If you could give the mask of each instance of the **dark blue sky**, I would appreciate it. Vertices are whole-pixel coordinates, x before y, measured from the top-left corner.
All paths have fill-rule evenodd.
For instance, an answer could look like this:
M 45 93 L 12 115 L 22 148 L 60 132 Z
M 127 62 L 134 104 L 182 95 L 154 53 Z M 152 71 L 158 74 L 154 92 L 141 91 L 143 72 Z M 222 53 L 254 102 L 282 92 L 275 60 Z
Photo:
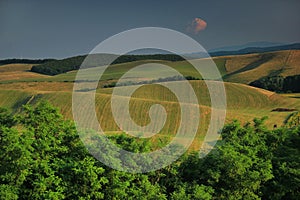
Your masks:
M 33 1 L 0 0 L 0 58 L 20 57 L 27 58 L 41 58 L 50 57 L 59 58 L 88 53 L 101 41 L 117 33 L 133 28 L 150 26 L 170 28 L 187 34 L 199 42 L 207 49 L 258 41 L 264 41 L 286 43 L 300 42 L 300 0 L 239 0 L 182 1 L 156 0 L 108 1 Z M 196 18 L 200 18 L 207 22 L 207 28 L 197 34 L 186 31 L 188 25 Z

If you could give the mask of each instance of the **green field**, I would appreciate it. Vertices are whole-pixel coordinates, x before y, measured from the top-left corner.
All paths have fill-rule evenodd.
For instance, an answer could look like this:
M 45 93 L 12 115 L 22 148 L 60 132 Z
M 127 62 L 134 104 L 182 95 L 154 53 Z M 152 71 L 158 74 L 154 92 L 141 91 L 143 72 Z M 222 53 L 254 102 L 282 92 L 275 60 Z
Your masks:
M 226 83 L 227 103 L 227 113 L 226 122 L 230 122 L 237 119 L 243 122 L 250 121 L 256 117 L 268 116 L 267 124 L 270 128 L 275 124 L 281 126 L 290 112 L 270 112 L 274 109 L 279 107 L 300 109 L 300 99 L 287 97 L 259 89 L 249 87 L 245 85 L 230 83 Z M 180 118 L 179 106 L 174 95 L 168 93 L 163 87 L 153 85 L 146 88 L 137 90 L 130 102 L 130 109 L 133 120 L 140 125 L 145 125 L 151 121 L 147 113 L 152 105 L 158 103 L 164 106 L 168 114 L 169 114 L 165 125 L 157 137 L 168 137 L 175 134 Z M 51 91 L 30 89 L 22 90 L 14 90 L 1 88 L 0 93 L 1 101 L 0 105 L 18 112 L 23 104 L 34 104 L 43 99 L 49 101 L 55 106 L 59 107 L 64 116 L 69 119 L 72 119 L 72 113 L 71 109 L 72 95 L 72 91 Z M 204 136 L 209 124 L 210 114 L 210 101 L 204 81 L 190 81 L 196 92 L 200 105 L 201 120 L 197 134 L 197 138 L 194 142 L 191 148 L 198 149 Z M 96 107 L 99 120 L 102 128 L 109 133 L 116 132 L 120 132 L 112 116 L 110 105 L 110 96 L 112 88 L 98 90 L 96 97 Z M 71 86 L 73 83 L 63 83 Z M 60 84 L 54 83 L 57 87 Z
M 251 120 L 256 117 L 268 116 L 267 125 L 272 128 L 275 123 L 278 127 L 282 125 L 291 112 L 272 112 L 273 109 L 280 108 L 287 108 L 300 110 L 300 98 L 296 95 L 282 95 L 256 88 L 243 84 L 271 73 L 279 73 L 284 76 L 290 75 L 299 74 L 299 51 L 284 51 L 262 54 L 254 54 L 238 56 L 227 56 L 214 58 L 215 63 L 226 81 L 233 81 L 231 82 L 225 82 L 226 93 L 227 97 L 227 113 L 226 122 L 230 122 L 237 119 L 244 123 Z M 42 99 L 50 102 L 54 105 L 58 107 L 66 118 L 72 119 L 72 96 L 73 82 L 76 75 L 76 71 L 66 73 L 54 76 L 47 76 L 33 73 L 28 71 L 31 65 L 25 64 L 0 65 L 0 106 L 5 107 L 15 112 L 19 112 L 23 104 L 34 104 Z M 163 129 L 153 138 L 170 138 L 175 134 L 179 124 L 180 118 L 179 106 L 176 97 L 162 86 L 156 85 L 146 85 L 137 90 L 133 95 L 130 102 L 130 113 L 132 118 L 137 124 L 146 125 L 150 122 L 148 112 L 152 104 L 160 104 L 164 106 L 168 114 L 167 120 Z M 126 72 L 134 67 L 142 64 L 149 63 L 149 61 L 135 61 L 137 62 L 126 63 L 110 66 L 107 70 L 98 86 L 96 97 L 96 102 L 97 116 L 102 128 L 109 134 L 116 133 L 121 131 L 116 124 L 112 116 L 110 104 L 111 94 L 114 88 L 102 88 L 103 85 L 114 81 L 122 76 Z M 201 114 L 200 122 L 197 137 L 191 148 L 195 150 L 199 148 L 204 137 L 209 124 L 210 114 L 210 100 L 206 85 L 204 81 L 199 80 L 197 81 L 190 81 L 200 103 L 199 109 Z M 191 65 L 184 61 L 175 62 L 165 61 L 150 61 L 167 65 L 175 69 L 186 76 L 201 77 L 195 69 Z M 169 82 L 166 84 L 174 84 L 174 82 Z

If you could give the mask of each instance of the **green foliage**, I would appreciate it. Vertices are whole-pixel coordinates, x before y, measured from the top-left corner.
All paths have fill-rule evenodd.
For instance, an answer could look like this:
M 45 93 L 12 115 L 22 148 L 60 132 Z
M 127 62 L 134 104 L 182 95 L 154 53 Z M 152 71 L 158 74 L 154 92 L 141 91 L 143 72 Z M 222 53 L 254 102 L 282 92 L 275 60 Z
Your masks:
M 288 129 L 284 128 L 276 130 L 275 133 L 268 135 L 267 142 L 268 147 L 273 153 L 272 163 L 273 169 L 273 173 L 274 177 L 265 184 L 264 191 L 264 199 L 276 200 L 283 199 L 299 199 L 300 195 L 300 126 Z
M 17 200 L 18 198 L 17 192 L 18 188 L 14 186 L 6 184 L 1 184 L 0 187 L 0 199 L 3 200 Z
M 100 176 L 105 170 L 99 166 L 94 166 L 94 161 L 89 155 L 81 143 L 78 137 L 73 124 L 63 120 L 61 115 L 51 106 L 45 102 L 40 104 L 35 108 L 25 106 L 23 115 L 18 116 L 19 126 L 23 126 L 22 134 L 13 128 L 2 128 L 1 133 L 1 184 L 6 184 L 1 189 L 6 190 L 10 188 L 17 192 L 12 193 L 18 194 L 19 198 L 30 199 L 48 199 L 77 198 L 81 196 L 90 199 L 98 198 L 103 195 L 99 188 L 107 181 Z M 77 177 L 81 184 L 74 184 L 74 179 L 77 180 Z M 95 177 L 98 181 L 95 185 Z M 88 187 L 88 191 L 83 189 Z M 89 181 L 84 181 L 84 178 Z
M 0 127 L 0 199 L 175 199 L 199 199 L 203 200 L 214 199 L 299 199 L 300 171 L 300 154 L 299 150 L 300 144 L 300 128 L 298 127 L 269 130 L 264 126 L 264 119 L 256 119 L 251 123 L 241 125 L 236 121 L 225 126 L 222 132 L 222 139 L 217 145 L 216 149 L 200 160 L 198 153 L 190 153 L 183 156 L 176 162 L 162 169 L 144 174 L 133 174 L 114 170 L 105 166 L 89 154 L 79 138 L 72 122 L 63 120 L 57 109 L 43 101 L 35 107 L 25 106 L 21 115 L 13 117 L 3 110 L 1 113 L 2 119 Z M 129 151 L 136 152 L 147 152 L 152 150 L 149 140 L 137 140 L 122 134 L 109 137 L 117 145 Z M 128 164 L 135 165 L 139 164 L 129 160 Z M 120 159 L 109 161 L 119 163 Z
M 104 88 L 108 88 L 124 86 L 134 85 L 151 84 L 163 82 L 179 81 L 186 80 L 200 80 L 200 78 L 198 78 L 191 76 L 184 76 L 186 77 L 178 76 L 173 76 L 171 77 L 161 78 L 148 81 L 133 82 L 129 82 L 119 83 L 118 84 L 115 82 L 110 83 L 103 86 Z
M 299 164 L 299 140 L 294 140 L 295 135 L 289 134 L 285 134 L 291 143 L 290 155 L 280 155 L 284 159 L 282 160 L 276 150 L 282 149 L 284 145 L 287 149 L 286 140 L 282 138 L 282 133 L 287 130 L 283 129 L 272 131 L 266 129 L 263 124 L 264 119 L 255 119 L 253 127 L 249 123 L 243 126 L 236 121 L 224 127 L 222 134 L 222 141 L 219 142 L 216 149 L 203 159 L 198 159 L 196 154 L 192 155 L 185 160 L 181 166 L 182 175 L 186 181 L 191 182 L 195 181 L 199 184 L 203 184 L 214 188 L 214 196 L 218 199 L 258 199 L 270 197 L 269 199 L 278 199 L 278 194 L 282 197 L 287 194 L 280 195 L 281 191 L 277 192 L 270 187 L 273 183 L 280 188 L 289 188 L 288 193 L 294 198 L 299 197 L 299 175 L 300 171 Z M 282 170 L 289 170 L 289 177 L 285 176 L 286 172 L 281 173 L 274 171 L 278 168 Z M 293 187 L 288 186 L 286 182 L 292 180 Z M 281 162 L 287 158 L 292 163 Z M 283 175 L 282 182 L 276 180 Z M 286 149 L 280 152 L 286 152 Z M 295 176 L 291 179 L 291 175 Z
M 124 55 L 120 56 L 107 54 L 94 54 L 89 56 L 87 63 L 83 63 L 85 68 L 89 67 L 93 67 L 111 64 L 117 64 L 135 61 L 151 59 L 156 60 L 179 61 L 185 60 L 181 56 L 170 54 L 165 54 L 143 55 Z M 59 60 L 55 60 L 38 65 L 32 67 L 31 71 L 48 75 L 55 75 L 63 73 L 74 70 L 78 70 L 82 64 L 86 56 L 78 56 Z M 109 63 L 110 60 L 114 60 L 113 63 Z
M 13 117 L 8 111 L 7 109 L 3 108 L 0 107 L 0 126 L 12 127 L 16 123 L 14 118 Z
M 191 183 L 185 183 L 182 185 L 180 185 L 176 186 L 176 190 L 171 194 L 171 199 L 174 200 L 180 200 L 184 199 L 189 200 L 207 200 L 212 199 L 212 197 L 213 189 L 210 187 L 202 185 L 198 185 L 197 183 L 193 182 Z
M 271 76 L 265 77 L 250 83 L 251 86 L 257 87 L 265 89 L 272 91 L 281 92 L 300 92 L 300 75 L 295 75 L 293 76 L 284 77 L 280 76 Z
M 44 63 L 45 64 L 36 65 L 32 67 L 31 71 L 48 75 L 54 75 L 64 73 L 73 70 L 79 69 L 80 66 L 83 61 L 84 61 L 85 57 L 86 56 L 76 56 L 78 57 L 74 57 L 61 60 L 56 60 Z
M 2 126 L 0 130 L 1 135 L 0 140 L 1 149 L 0 150 L 1 159 L 0 168 L 0 193 L 4 199 L 105 199 L 139 198 L 142 199 L 166 199 L 158 184 L 153 184 L 148 180 L 148 176 L 143 174 L 135 175 L 108 169 L 90 155 L 80 141 L 73 123 L 64 120 L 57 110 L 47 103 L 43 102 L 34 107 L 25 106 L 22 115 L 18 116 L 18 127 L 22 126 L 21 132 L 14 128 Z M 116 141 L 121 144 L 126 144 L 129 149 L 133 149 L 138 145 L 123 137 L 115 137 Z M 140 150 L 147 149 L 147 145 L 144 145 Z
M 285 125 L 288 127 L 292 127 L 299 126 L 300 124 L 300 112 L 293 112 L 293 113 L 289 115 L 285 121 Z
M 284 77 L 280 76 L 272 76 L 270 77 L 268 76 L 252 82 L 249 84 L 252 86 L 261 88 L 266 89 L 271 91 L 275 91 L 278 92 L 283 91 L 284 79 L 285 81 Z
M 40 64 L 56 60 L 54 59 L 39 59 L 35 60 L 31 59 L 6 59 L 4 60 L 0 60 L 0 65 L 13 64 L 17 63 L 32 64 Z
M 286 91 L 296 92 L 300 92 L 300 75 L 296 75 L 294 76 L 289 76 L 285 78 L 283 86 L 283 90 Z

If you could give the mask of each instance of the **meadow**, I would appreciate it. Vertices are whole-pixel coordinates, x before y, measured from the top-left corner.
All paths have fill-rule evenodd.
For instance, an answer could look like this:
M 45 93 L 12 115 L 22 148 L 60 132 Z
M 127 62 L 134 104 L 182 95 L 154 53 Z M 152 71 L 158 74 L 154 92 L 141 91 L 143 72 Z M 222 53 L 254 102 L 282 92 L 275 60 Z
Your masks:
M 277 108 L 300 109 L 300 99 L 292 95 L 280 94 L 257 88 L 251 87 L 246 84 L 261 77 L 276 73 L 285 76 L 292 75 L 300 73 L 298 66 L 300 51 L 296 50 L 234 56 L 223 56 L 214 58 L 217 67 L 224 78 L 227 100 L 227 107 L 226 124 L 236 119 L 244 123 L 250 121 L 254 118 L 259 118 L 264 116 L 268 116 L 266 124 L 269 128 L 283 126 L 286 119 L 293 112 L 277 112 L 271 111 Z M 55 106 L 59 108 L 66 119 L 73 119 L 72 112 L 72 93 L 75 76 L 77 71 L 73 71 L 53 76 L 49 76 L 30 72 L 29 70 L 32 65 L 28 64 L 10 64 L 0 66 L 0 106 L 7 108 L 14 112 L 21 112 L 23 104 L 29 104 L 33 105 L 42 100 L 47 100 Z M 152 140 L 168 140 L 172 138 L 176 132 L 180 119 L 180 108 L 176 96 L 166 89 L 158 84 L 152 85 L 145 85 L 136 90 L 130 101 L 130 113 L 132 118 L 137 124 L 144 125 L 148 124 L 150 121 L 148 114 L 150 107 L 155 104 L 160 104 L 165 107 L 168 114 L 168 118 L 164 127 Z M 123 74 L 136 66 L 147 63 L 159 63 L 167 65 L 175 69 L 186 76 L 201 78 L 197 71 L 186 61 L 175 61 L 177 62 L 166 61 L 146 60 L 112 65 L 107 69 L 98 85 L 96 96 L 96 102 L 97 116 L 102 128 L 109 134 L 120 133 L 121 131 L 112 117 L 110 98 L 114 88 L 103 88 L 104 85 L 115 81 Z M 199 102 L 198 108 L 201 115 L 199 127 L 196 139 L 190 148 L 195 150 L 199 148 L 207 130 L 209 124 L 211 108 L 209 94 L 204 80 L 191 80 L 190 83 L 194 90 Z M 85 78 L 89 79 L 89 74 L 87 73 Z M 165 84 L 175 84 L 175 82 L 169 82 Z M 140 74 L 137 71 L 136 76 Z

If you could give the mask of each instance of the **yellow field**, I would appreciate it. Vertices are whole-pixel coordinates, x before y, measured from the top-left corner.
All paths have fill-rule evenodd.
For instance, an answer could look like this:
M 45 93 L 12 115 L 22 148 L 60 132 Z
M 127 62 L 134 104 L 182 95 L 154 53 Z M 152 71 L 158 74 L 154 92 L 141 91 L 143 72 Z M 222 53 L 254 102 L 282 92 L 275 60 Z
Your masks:
M 3 81 L 13 81 L 26 79 L 33 78 L 44 78 L 48 77 L 48 76 L 31 72 L 30 71 L 32 64 L 6 64 L 8 65 L 4 65 L 0 66 L 0 82 Z
M 287 50 L 285 51 L 271 52 L 267 53 L 227 56 L 214 57 L 213 59 L 217 66 L 225 81 L 241 83 L 247 84 L 253 81 L 266 76 L 273 75 L 291 76 L 292 75 L 300 74 L 300 50 Z M 77 71 L 72 71 L 54 76 L 48 76 L 30 72 L 28 71 L 32 65 L 28 64 L 12 64 L 10 65 L 4 65 L 0 66 L 0 83 L 9 81 L 20 82 L 32 82 L 36 81 L 41 82 L 70 82 L 74 81 Z M 170 66 L 179 72 L 186 76 L 201 77 L 201 76 L 188 62 L 184 61 L 173 62 L 167 61 L 148 60 L 144 61 L 138 61 L 127 63 L 118 64 L 110 66 L 104 74 L 102 80 L 118 79 L 127 71 L 137 66 L 151 62 L 152 63 L 158 63 Z M 94 70 L 97 72 L 97 67 L 88 71 L 90 72 Z M 84 78 L 88 79 L 90 74 L 86 74 Z M 200 58 L 199 62 L 202 62 Z
M 267 125 L 272 128 L 275 123 L 279 127 L 291 112 L 271 112 L 276 108 L 292 108 L 300 110 L 300 101 L 299 94 L 280 95 L 272 92 L 252 87 L 241 83 L 248 83 L 261 77 L 274 73 L 284 76 L 300 74 L 299 59 L 300 61 L 300 51 L 283 51 L 270 53 L 235 56 L 226 56 L 214 58 L 220 71 L 225 77 L 225 81 L 240 82 L 236 83 L 225 82 L 226 93 L 227 97 L 227 110 L 226 123 L 238 118 L 243 123 L 251 120 L 256 117 L 268 116 Z M 23 104 L 34 104 L 43 99 L 48 101 L 59 108 L 64 116 L 68 119 L 73 119 L 72 112 L 72 98 L 73 82 L 77 71 L 75 71 L 55 76 L 47 76 L 34 73 L 28 71 L 32 65 L 26 64 L 13 64 L 9 65 L 0 66 L 0 106 L 5 107 L 15 112 L 19 112 Z M 180 108 L 176 96 L 162 86 L 156 85 L 149 85 L 138 88 L 133 95 L 130 101 L 130 113 L 133 120 L 140 125 L 146 125 L 151 121 L 148 114 L 150 107 L 154 104 L 161 104 L 166 110 L 168 114 L 166 123 L 162 130 L 152 139 L 156 141 L 169 140 L 175 133 L 178 128 L 180 119 Z M 101 88 L 103 84 L 115 80 L 106 80 L 112 78 L 114 79 L 120 77 L 123 73 L 137 65 L 147 63 L 147 61 L 139 61 L 135 62 L 115 65 L 110 67 L 104 77 L 104 81 L 99 84 L 96 95 L 96 102 L 97 116 L 102 128 L 109 134 L 117 133 L 121 131 L 114 120 L 112 114 L 110 101 L 113 88 Z M 204 81 L 190 81 L 200 104 L 197 108 L 201 113 L 199 128 L 197 132 L 197 137 L 191 148 L 195 150 L 199 148 L 204 137 L 209 124 L 211 108 L 209 94 Z M 200 75 L 186 62 L 172 62 L 162 61 L 185 75 L 196 76 Z M 174 84 L 174 82 L 169 82 L 165 84 Z
M 225 67 L 227 72 L 227 76 L 225 76 L 225 80 L 231 82 L 245 83 L 249 83 L 258 79 L 266 76 L 273 75 L 290 76 L 300 74 L 300 66 L 299 68 L 300 60 L 300 50 L 292 50 L 290 51 L 283 51 L 261 54 L 255 54 L 234 56 L 224 57 L 226 61 Z
M 226 123 L 237 119 L 243 122 L 250 121 L 256 117 L 270 116 L 267 125 L 271 128 L 274 124 L 281 125 L 290 112 L 271 112 L 272 109 L 280 107 L 293 108 L 300 109 L 300 99 L 286 97 L 260 89 L 254 88 L 240 84 L 226 83 L 227 105 L 227 112 Z M 30 87 L 23 89 L 21 88 L 13 90 L 9 87 L 13 87 L 17 83 L 7 84 L 1 84 L 8 86 L 0 88 L 0 94 L 1 102 L 0 106 L 15 110 L 19 110 L 22 105 L 27 103 L 34 104 L 42 99 L 50 101 L 54 105 L 59 107 L 65 118 L 72 119 L 72 113 L 71 108 L 72 104 L 72 83 L 59 83 L 48 83 L 43 87 L 35 86 L 33 91 Z M 166 109 L 168 116 L 165 126 L 156 137 L 168 138 L 175 134 L 179 124 L 180 118 L 180 108 L 174 95 L 168 93 L 163 87 L 153 85 L 144 89 L 140 88 L 134 94 L 130 102 L 130 112 L 133 120 L 138 124 L 143 125 L 147 125 L 150 121 L 148 114 L 151 105 L 156 104 L 161 104 Z M 194 142 L 191 148 L 196 149 L 200 147 L 201 142 L 204 137 L 209 124 L 210 114 L 210 102 L 204 81 L 190 81 L 193 87 L 200 103 L 199 107 L 201 115 L 199 127 L 197 134 L 197 138 Z M 113 89 L 109 88 L 107 89 L 102 89 L 97 92 L 95 105 L 97 110 L 98 118 L 102 128 L 109 133 L 113 132 L 115 133 L 120 131 L 113 118 L 111 110 L 110 95 Z M 51 92 L 46 86 L 50 86 L 54 86 Z M 58 88 L 63 88 L 62 92 Z M 57 91 L 53 91 L 56 87 Z M 173 84 L 172 82 L 167 84 Z

